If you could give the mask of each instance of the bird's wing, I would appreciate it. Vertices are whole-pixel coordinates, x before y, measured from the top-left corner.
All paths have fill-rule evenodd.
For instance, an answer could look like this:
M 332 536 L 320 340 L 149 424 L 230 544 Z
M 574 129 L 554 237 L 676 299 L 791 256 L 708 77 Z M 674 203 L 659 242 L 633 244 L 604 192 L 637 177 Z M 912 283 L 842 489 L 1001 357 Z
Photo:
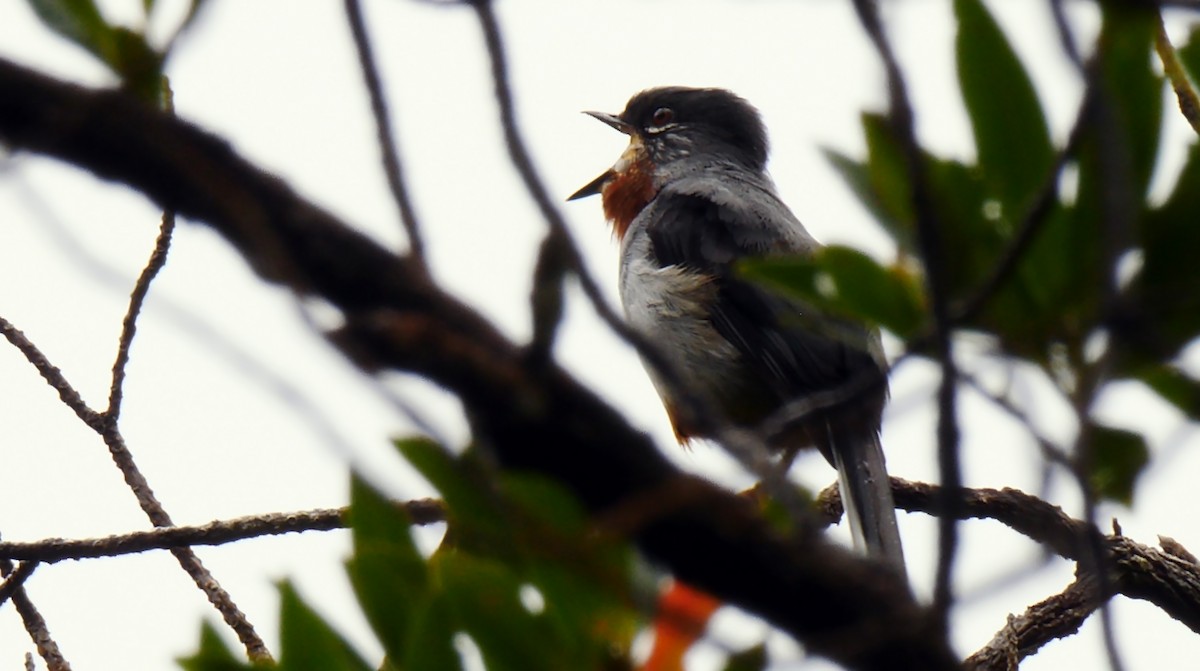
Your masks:
M 886 375 L 878 346 L 878 335 L 861 325 L 823 315 L 798 300 L 782 296 L 738 277 L 732 265 L 741 258 L 788 253 L 811 253 L 814 244 L 793 216 L 772 196 L 747 202 L 724 190 L 711 197 L 698 188 L 683 193 L 664 189 L 642 215 L 654 253 L 662 266 L 680 266 L 709 277 L 717 291 L 709 309 L 712 327 L 741 354 L 749 368 L 777 394 L 781 403 L 806 398 L 820 392 L 831 392 L 862 381 L 864 392 L 850 393 L 844 413 L 835 409 L 809 420 L 808 434 L 839 472 L 840 487 L 856 545 L 904 573 L 904 560 L 884 458 L 879 441 L 880 416 L 886 392 Z
M 880 370 L 880 365 L 871 354 L 871 333 L 860 325 L 820 314 L 797 300 L 773 292 L 736 276 L 732 266 L 738 259 L 788 253 L 805 253 L 811 250 L 798 247 L 794 240 L 811 240 L 780 204 L 774 217 L 767 207 L 738 206 L 736 202 L 718 202 L 713 198 L 663 190 L 645 214 L 648 234 L 660 264 L 685 267 L 712 277 L 716 288 L 711 320 L 716 331 L 731 343 L 784 401 L 837 387 L 858 374 Z

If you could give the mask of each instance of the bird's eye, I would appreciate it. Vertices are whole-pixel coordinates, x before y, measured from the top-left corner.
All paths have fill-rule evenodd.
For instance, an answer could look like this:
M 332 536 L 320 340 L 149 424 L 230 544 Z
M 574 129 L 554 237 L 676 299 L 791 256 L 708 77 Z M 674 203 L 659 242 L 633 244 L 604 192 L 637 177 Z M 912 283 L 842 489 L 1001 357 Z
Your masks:
M 674 113 L 670 108 L 662 107 L 655 110 L 651 118 L 652 125 L 662 128 L 673 120 Z

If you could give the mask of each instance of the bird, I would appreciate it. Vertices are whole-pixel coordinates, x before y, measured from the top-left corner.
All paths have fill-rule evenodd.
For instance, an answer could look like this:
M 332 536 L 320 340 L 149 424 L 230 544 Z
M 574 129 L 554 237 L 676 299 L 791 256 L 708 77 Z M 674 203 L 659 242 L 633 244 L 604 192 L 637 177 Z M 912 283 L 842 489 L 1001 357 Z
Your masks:
M 785 469 L 799 448 L 814 447 L 838 470 L 840 491 L 856 549 L 904 574 L 904 558 L 880 436 L 883 409 L 887 399 L 887 367 L 878 331 L 864 324 L 825 313 L 795 297 L 785 295 L 744 278 L 737 268 L 742 260 L 818 254 L 821 247 L 781 199 L 767 170 L 768 138 L 760 113 L 748 101 L 725 89 L 670 86 L 647 89 L 632 96 L 621 113 L 584 112 L 628 136 L 630 142 L 613 166 L 569 197 L 569 201 L 600 194 L 603 211 L 620 246 L 619 290 L 627 324 L 660 352 L 675 374 L 673 379 L 647 362 L 646 367 L 681 445 L 695 438 L 717 438 L 718 426 L 757 430 L 798 401 L 833 398 L 833 403 L 813 403 L 815 409 L 797 424 L 768 438 L 768 445 L 784 454 Z M 686 410 L 689 397 L 702 399 L 701 412 L 715 411 L 719 417 L 697 421 L 697 409 Z

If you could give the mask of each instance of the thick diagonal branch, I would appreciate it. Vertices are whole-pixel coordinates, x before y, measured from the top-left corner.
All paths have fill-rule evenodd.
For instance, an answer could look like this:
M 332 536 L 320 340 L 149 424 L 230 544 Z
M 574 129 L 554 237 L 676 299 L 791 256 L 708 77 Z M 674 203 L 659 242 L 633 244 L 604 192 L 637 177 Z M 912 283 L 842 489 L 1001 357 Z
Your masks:
M 423 272 L 295 194 L 285 183 L 245 162 L 223 141 L 115 92 L 88 90 L 54 81 L 0 59 L 0 137 L 15 148 L 57 157 L 138 189 L 162 207 L 211 226 L 232 242 L 263 278 L 282 283 L 298 293 L 322 297 L 345 312 L 347 324 L 335 341 L 363 367 L 408 370 L 430 378 L 460 396 L 479 436 L 508 468 L 535 470 L 561 480 L 593 512 L 602 513 L 661 491 L 690 490 L 690 496 L 632 531 L 635 540 L 649 556 L 669 567 L 683 580 L 768 619 L 806 643 L 811 650 L 858 669 L 949 669 L 958 667 L 941 633 L 896 578 L 816 537 L 781 540 L 749 504 L 711 485 L 681 474 L 658 453 L 648 437 L 630 427 L 620 415 L 557 366 L 527 367 L 524 352 L 474 311 L 436 287 Z

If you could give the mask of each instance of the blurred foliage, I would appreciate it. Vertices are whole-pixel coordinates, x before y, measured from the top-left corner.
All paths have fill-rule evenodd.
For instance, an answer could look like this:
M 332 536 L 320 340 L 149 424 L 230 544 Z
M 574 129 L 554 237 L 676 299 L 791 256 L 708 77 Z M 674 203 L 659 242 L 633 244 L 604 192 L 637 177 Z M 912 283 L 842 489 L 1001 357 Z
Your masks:
M 95 56 L 121 80 L 123 87 L 145 100 L 159 102 L 163 97 L 163 65 L 175 38 L 190 25 L 205 0 L 191 0 L 186 14 L 175 35 L 161 51 L 154 48 L 147 40 L 144 31 L 109 24 L 93 0 L 26 0 L 45 26 Z M 154 0 L 142 0 L 143 19 L 148 22 L 158 3 Z
M 539 478 L 495 474 L 470 452 L 459 458 L 425 439 L 399 441 L 400 452 L 440 491 L 448 512 L 447 531 L 439 548 L 427 558 L 417 548 L 406 513 L 359 478 L 352 479 L 350 517 L 354 551 L 346 566 L 360 606 L 387 656 L 383 669 L 462 669 L 461 638 L 472 640 L 489 671 L 574 669 L 602 671 L 630 669 L 629 645 L 644 620 L 635 605 L 632 554 L 629 546 L 596 532 L 574 500 L 557 486 Z M 277 668 L 289 671 L 315 669 L 328 671 L 373 669 L 287 582 L 281 584 L 281 651 Z M 202 630 L 200 651 L 180 663 L 189 671 L 247 669 L 207 626 Z
M 1056 148 L 1030 74 L 981 0 L 954 0 L 959 83 L 977 149 L 973 161 L 943 158 L 922 149 L 920 170 L 931 191 L 955 328 L 988 334 L 1004 356 L 1040 366 L 1077 407 L 1087 407 L 1106 381 L 1137 380 L 1193 418 L 1200 418 L 1200 383 L 1175 363 L 1179 353 L 1200 331 L 1200 148 L 1193 144 L 1171 194 L 1158 202 L 1147 197 L 1164 122 L 1163 80 L 1152 64 L 1157 17 L 1150 11 L 1108 3 L 1089 72 L 1091 84 L 1069 149 Z M 442 494 L 449 516 L 445 540 L 430 557 L 419 552 L 405 513 L 358 478 L 352 481 L 351 516 L 355 552 L 346 566 L 360 604 L 387 657 L 384 669 L 462 669 L 463 639 L 473 641 L 487 669 L 630 669 L 629 646 L 642 620 L 631 550 L 595 532 L 571 497 L 546 481 L 498 473 L 470 452 L 460 458 L 425 440 L 398 442 L 399 450 Z M 832 312 L 859 318 L 887 329 L 919 351 L 931 328 L 913 201 L 913 178 L 892 119 L 879 113 L 861 118 L 868 154 L 860 159 L 827 149 L 829 160 L 899 247 L 898 260 L 885 265 L 854 249 L 832 246 L 809 259 L 773 259 L 745 264 L 746 274 Z M 287 583 L 283 583 L 281 669 L 372 669 Z M 1143 435 L 1091 422 L 1083 429 L 1087 448 L 1079 460 L 1096 495 L 1129 504 L 1149 454 Z M 87 0 L 30 0 L 48 25 L 103 59 L 128 82 L 139 77 L 111 28 Z M 249 669 L 206 625 L 196 654 L 180 662 L 189 671 Z M 761 646 L 729 656 L 726 669 L 765 669 L 767 655 Z M 1195 80 L 1200 74 L 1199 29 L 1178 54 Z M 1107 333 L 1107 353 L 1088 356 L 1087 343 Z M 126 53 L 154 52 L 143 42 Z
M 1171 194 L 1159 203 L 1147 197 L 1165 117 L 1164 80 L 1155 67 L 1154 42 L 1158 18 L 1151 8 L 1102 2 L 1103 24 L 1089 68 L 1090 88 L 1070 148 L 1056 151 L 1030 74 L 981 0 L 955 0 L 957 69 L 963 102 L 969 117 L 976 151 L 973 162 L 942 158 L 922 148 L 920 170 L 931 191 L 954 328 L 990 335 L 1002 355 L 1042 367 L 1075 407 L 1087 407 L 1107 381 L 1137 380 L 1191 417 L 1200 419 L 1200 382 L 1176 364 L 1176 357 L 1200 332 L 1200 265 L 1194 259 L 1200 247 L 1200 148 L 1193 143 Z M 919 265 L 918 224 L 913 205 L 913 180 L 902 143 L 888 115 L 864 114 L 862 121 L 868 154 L 862 160 L 828 149 L 825 155 L 898 246 L 898 260 L 887 266 L 854 251 L 833 247 L 810 259 L 761 261 L 746 265 L 745 272 L 831 312 L 859 317 L 892 332 L 919 353 L 926 344 L 932 318 Z M 1143 436 L 1096 426 L 1079 460 L 1099 497 L 1130 503 L 1136 478 L 1149 459 Z M 1197 27 L 1177 53 L 1194 81 L 1200 78 L 1200 31 Z M 1098 359 L 1086 347 L 1098 334 L 1107 334 L 1107 352 Z

